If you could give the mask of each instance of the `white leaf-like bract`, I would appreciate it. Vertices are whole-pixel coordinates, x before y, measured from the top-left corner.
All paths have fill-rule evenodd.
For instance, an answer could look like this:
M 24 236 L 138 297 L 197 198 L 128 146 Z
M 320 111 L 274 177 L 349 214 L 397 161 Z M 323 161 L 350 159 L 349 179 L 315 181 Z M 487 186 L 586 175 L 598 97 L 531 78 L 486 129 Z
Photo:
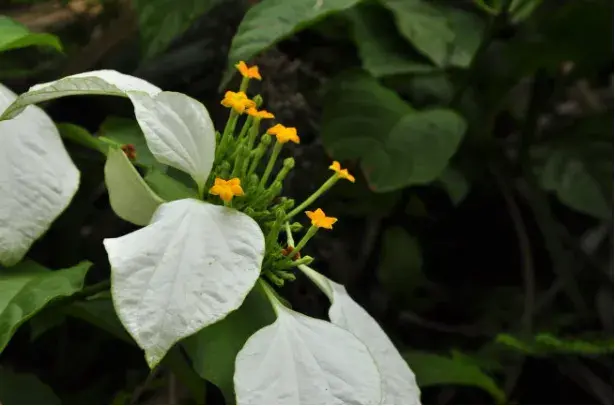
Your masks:
M 106 95 L 127 97 L 127 92 L 136 91 L 146 93 L 153 96 L 162 90 L 142 79 L 110 70 L 99 70 L 95 71 L 85 72 L 65 77 L 58 80 L 33 86 L 6 109 L 0 117 L 0 121 L 16 117 L 26 106 L 57 98 L 74 95 Z
M 311 318 L 289 309 L 272 299 L 278 319 L 272 324 L 263 328 L 250 337 L 237 356 L 235 366 L 234 384 L 238 404 L 378 404 L 381 399 L 381 382 L 380 375 L 372 357 L 365 345 L 349 332 L 326 321 Z
M 298 267 L 330 298 L 332 304 L 329 311 L 329 317 L 332 323 L 352 333 L 368 347 L 379 369 L 382 378 L 383 398 L 382 404 L 420 404 L 420 390 L 416 382 L 415 376 L 390 339 L 375 320 L 357 303 L 350 297 L 344 286 L 332 281 L 309 267 L 302 265 Z
M 124 326 L 144 351 L 147 362 L 153 369 L 176 342 L 221 319 L 240 306 L 258 278 L 264 253 L 264 237 L 257 223 L 248 216 L 233 209 L 206 203 L 193 199 L 183 199 L 161 205 L 154 214 L 151 225 L 122 237 L 103 240 L 112 269 L 112 293 L 115 309 Z
M 180 93 L 170 92 L 162 92 L 152 97 L 143 93 L 130 93 L 129 96 L 133 102 L 137 120 L 144 133 L 149 149 L 159 162 L 175 167 L 191 175 L 201 190 L 204 186 L 213 164 L 215 152 L 215 129 L 207 110 L 204 105 L 194 99 Z
M 23 258 L 32 243 L 44 233 L 59 214 L 67 207 L 77 190 L 79 182 L 79 173 L 66 151 L 57 129 L 51 119 L 38 107 L 30 106 L 16 119 L 0 122 L 0 264 L 7 266 L 13 265 Z M 18 97 L 11 91 L 0 84 L 0 112 L 9 105 Z

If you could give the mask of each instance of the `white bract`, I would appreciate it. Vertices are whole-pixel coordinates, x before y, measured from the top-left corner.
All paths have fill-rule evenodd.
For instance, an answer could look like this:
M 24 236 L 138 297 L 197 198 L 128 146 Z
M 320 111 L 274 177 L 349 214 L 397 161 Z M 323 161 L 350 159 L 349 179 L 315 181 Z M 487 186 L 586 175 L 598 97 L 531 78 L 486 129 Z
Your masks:
M 236 396 L 238 404 L 378 404 L 381 400 L 381 381 L 379 372 L 367 347 L 353 335 L 345 330 L 325 321 L 311 318 L 287 308 L 270 295 L 277 317 L 274 323 L 259 330 L 249 339 L 237 356 L 234 380 Z
M 309 267 L 301 265 L 300 269 L 327 295 L 332 303 L 329 312 L 329 317 L 332 323 L 352 333 L 368 347 L 381 373 L 383 389 L 383 404 L 420 404 L 420 390 L 416 382 L 415 375 L 401 356 L 392 342 L 375 320 L 358 304 L 349 296 L 344 286 L 332 281 Z
M 77 190 L 79 182 L 79 172 L 66 152 L 54 123 L 41 109 L 35 106 L 30 106 L 18 117 L 12 120 L 0 121 L 0 264 L 6 266 L 14 265 L 22 259 L 34 241 L 44 233 L 55 219 L 67 206 Z M 16 94 L 0 84 L 0 112 L 17 99 Z

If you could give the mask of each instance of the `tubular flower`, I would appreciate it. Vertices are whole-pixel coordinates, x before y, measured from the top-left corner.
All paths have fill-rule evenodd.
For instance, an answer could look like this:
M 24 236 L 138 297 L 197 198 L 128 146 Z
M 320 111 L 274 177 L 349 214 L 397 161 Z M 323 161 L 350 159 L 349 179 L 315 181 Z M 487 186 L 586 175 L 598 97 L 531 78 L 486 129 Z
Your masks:
M 258 111 L 255 107 L 251 107 L 247 109 L 246 113 L 251 116 L 256 118 L 265 119 L 273 119 L 274 115 L 266 110 L 262 110 Z
M 262 80 L 262 78 L 259 72 L 259 68 L 255 65 L 251 67 L 248 67 L 246 63 L 243 61 L 238 62 L 235 66 L 241 74 L 242 76 L 246 78 L 253 79 Z
M 241 182 L 239 178 L 233 178 L 228 181 L 220 178 L 216 178 L 214 182 L 214 186 L 210 187 L 209 193 L 213 195 L 218 195 L 225 202 L 230 202 L 234 196 L 241 196 L 245 194 L 241 186 Z
M 325 213 L 319 207 L 315 212 L 309 211 L 305 211 L 306 215 L 310 218 L 312 226 L 320 228 L 332 229 L 332 225 L 337 221 L 337 218 L 327 217 Z
M 333 163 L 329 166 L 329 170 L 330 169 L 337 173 L 340 178 L 346 179 L 353 183 L 355 182 L 355 177 L 349 173 L 347 169 L 341 169 L 340 163 L 337 161 L 333 161 Z
M 283 144 L 287 143 L 287 142 L 291 141 L 297 144 L 299 144 L 300 140 L 299 135 L 298 137 L 296 128 L 292 127 L 285 127 L 279 131 L 275 134 L 278 143 Z
M 226 91 L 224 98 L 221 102 L 222 105 L 226 107 L 232 108 L 239 114 L 243 113 L 246 109 L 255 108 L 256 105 L 254 101 L 250 100 L 244 92 L 240 92 Z

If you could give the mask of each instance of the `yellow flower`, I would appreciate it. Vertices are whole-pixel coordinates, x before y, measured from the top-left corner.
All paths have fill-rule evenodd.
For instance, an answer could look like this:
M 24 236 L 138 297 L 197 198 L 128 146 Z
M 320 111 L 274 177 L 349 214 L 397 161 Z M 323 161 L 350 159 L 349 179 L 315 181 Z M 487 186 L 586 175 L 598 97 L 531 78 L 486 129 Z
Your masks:
M 256 66 L 248 67 L 247 65 L 244 61 L 240 61 L 239 63 L 235 65 L 235 66 L 241 74 L 243 77 L 253 79 L 261 80 L 262 78 L 259 72 L 259 68 L 255 65 Z
M 349 173 L 347 169 L 341 169 L 340 163 L 337 161 L 333 161 L 333 162 L 329 167 L 329 169 L 331 169 L 338 174 L 339 177 L 342 178 L 346 179 L 353 183 L 355 182 L 355 177 Z
M 283 144 L 291 141 L 299 145 L 300 140 L 299 135 L 298 137 L 296 128 L 292 127 L 285 127 L 281 126 L 284 127 L 276 131 L 274 134 L 275 135 L 278 143 Z
M 213 186 L 210 188 L 209 193 L 214 195 L 218 195 L 225 202 L 230 202 L 234 196 L 240 196 L 245 195 L 241 186 L 241 182 L 239 178 L 233 178 L 228 181 L 220 178 L 216 178 Z
M 221 102 L 222 105 L 226 107 L 232 108 L 238 113 L 243 113 L 246 109 L 253 108 L 256 106 L 255 102 L 249 99 L 244 92 L 238 92 L 226 91 L 224 98 Z
M 273 119 L 274 115 L 271 113 L 265 110 L 258 111 L 255 107 L 250 107 L 252 108 L 248 108 L 247 113 L 249 115 L 256 118 L 265 119 Z
M 286 127 L 280 124 L 277 124 L 267 130 L 267 134 L 273 135 L 277 135 L 278 134 L 286 128 Z
M 332 229 L 332 225 L 337 221 L 337 218 L 327 217 L 323 211 L 319 207 L 315 212 L 309 211 L 305 211 L 306 215 L 311 219 L 311 225 L 321 228 Z

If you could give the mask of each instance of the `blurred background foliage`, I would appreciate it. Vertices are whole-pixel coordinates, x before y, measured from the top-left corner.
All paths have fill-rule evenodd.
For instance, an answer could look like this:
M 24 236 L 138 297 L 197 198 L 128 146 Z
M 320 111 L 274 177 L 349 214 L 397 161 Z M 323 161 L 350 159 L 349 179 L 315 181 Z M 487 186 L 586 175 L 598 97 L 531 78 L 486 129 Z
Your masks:
M 44 81 L 93 69 L 114 69 L 143 78 L 167 90 L 183 92 L 205 103 L 219 129 L 227 117 L 219 102 L 223 89 L 239 85 L 232 66 L 241 59 L 258 64 L 264 77 L 257 87 L 279 122 L 297 127 L 303 143 L 290 151 L 298 165 L 285 184 L 286 194 L 300 200 L 320 185 L 331 159 L 342 160 L 358 177 L 356 184 L 339 184 L 322 202 L 324 210 L 344 219 L 332 231 L 315 237 L 315 267 L 340 283 L 383 325 L 415 372 L 426 403 L 613 403 L 613 2 L 609 0 L 131 0 L 3 0 L 0 11 L 0 81 L 17 92 Z M 152 374 L 115 317 L 109 295 L 54 301 L 14 332 L 0 332 L 0 399 L 4 403 L 222 403 L 225 386 L 216 381 L 217 372 L 188 365 L 184 353 L 172 352 L 161 369 Z M 82 97 L 56 100 L 43 106 L 61 130 L 65 143 L 82 174 L 81 187 L 71 205 L 28 255 L 49 269 L 67 268 L 89 260 L 88 284 L 108 279 L 109 270 L 101 239 L 124 234 L 134 227 L 113 215 L 103 183 L 103 156 L 94 152 L 98 136 L 135 145 L 140 165 L 153 163 L 127 100 Z M 301 277 L 284 292 L 296 308 L 314 316 L 325 315 L 326 301 Z M 165 188 L 149 173 L 152 188 Z M 209 380 L 206 387 L 196 373 Z

